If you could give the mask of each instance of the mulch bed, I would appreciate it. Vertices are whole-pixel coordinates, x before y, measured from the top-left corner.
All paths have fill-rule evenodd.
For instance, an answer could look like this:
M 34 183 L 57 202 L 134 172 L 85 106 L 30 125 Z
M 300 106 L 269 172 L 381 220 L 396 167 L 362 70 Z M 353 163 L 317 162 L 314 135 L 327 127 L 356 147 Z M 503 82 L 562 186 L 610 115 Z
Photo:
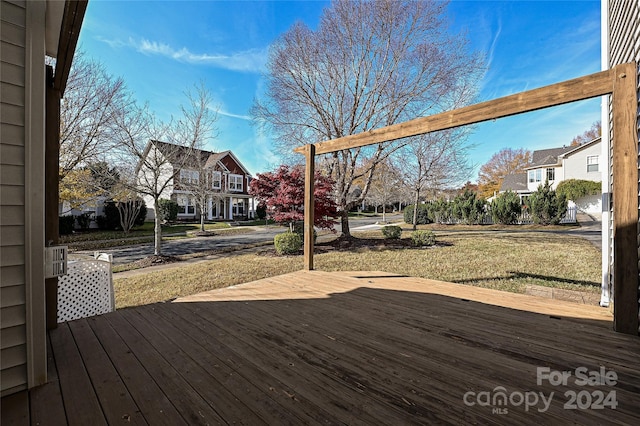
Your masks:
M 154 255 L 138 260 L 130 264 L 136 267 L 131 269 L 137 269 L 166 264 L 178 262 L 182 260 L 178 257 L 174 256 L 158 255 Z

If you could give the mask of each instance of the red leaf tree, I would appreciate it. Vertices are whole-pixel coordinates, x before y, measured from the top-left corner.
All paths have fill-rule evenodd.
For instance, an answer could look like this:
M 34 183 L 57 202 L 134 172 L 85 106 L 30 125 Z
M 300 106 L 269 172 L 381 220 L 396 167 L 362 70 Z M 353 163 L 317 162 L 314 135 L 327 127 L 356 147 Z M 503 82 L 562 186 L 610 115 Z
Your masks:
M 249 193 L 255 197 L 260 204 L 266 205 L 269 216 L 278 223 L 288 223 L 293 229 L 293 223 L 304 220 L 304 169 L 300 167 L 291 167 L 282 164 L 278 169 L 272 172 L 257 174 L 257 178 L 251 181 Z M 334 181 L 328 177 L 316 172 L 314 184 L 315 207 L 314 214 L 314 225 L 320 228 L 334 230 L 334 223 L 331 219 L 337 217 L 337 207 L 333 196 L 334 188 Z

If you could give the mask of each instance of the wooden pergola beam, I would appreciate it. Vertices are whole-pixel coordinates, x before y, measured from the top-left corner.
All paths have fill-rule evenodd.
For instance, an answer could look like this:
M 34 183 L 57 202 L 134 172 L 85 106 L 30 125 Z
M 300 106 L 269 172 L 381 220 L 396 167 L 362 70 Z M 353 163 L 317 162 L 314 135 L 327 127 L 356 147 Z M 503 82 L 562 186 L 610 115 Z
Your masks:
M 612 93 L 614 69 L 547 86 L 446 112 L 418 118 L 405 122 L 314 144 L 318 155 L 380 143 L 486 121 L 596 97 Z M 303 154 L 305 147 L 299 147 L 293 151 Z
M 615 74 L 612 98 L 613 124 L 613 180 L 613 264 L 614 330 L 627 334 L 638 335 L 639 322 L 638 317 L 638 282 L 639 278 L 638 257 L 638 140 L 637 114 L 638 102 L 636 80 L 637 67 L 635 63 L 621 64 L 614 68 Z
M 314 155 L 325 154 L 473 124 L 611 94 L 613 101 L 613 180 L 614 264 L 613 268 L 614 282 L 614 329 L 620 332 L 638 335 L 638 284 L 639 280 L 638 255 L 638 157 L 636 63 L 626 63 L 609 70 L 454 110 L 336 139 L 296 148 L 295 152 L 305 155 L 307 167 L 305 187 L 305 269 L 313 269 L 313 187 Z

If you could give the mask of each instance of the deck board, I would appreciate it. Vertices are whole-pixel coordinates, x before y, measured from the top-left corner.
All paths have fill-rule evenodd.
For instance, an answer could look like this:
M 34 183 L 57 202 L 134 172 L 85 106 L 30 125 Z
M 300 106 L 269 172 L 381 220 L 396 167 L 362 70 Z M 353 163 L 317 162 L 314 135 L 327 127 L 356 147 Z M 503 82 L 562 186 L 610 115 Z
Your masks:
M 11 418 L 15 424 L 41 424 L 49 409 L 53 415 L 50 424 L 81 424 L 91 417 L 91 423 L 128 424 L 428 424 L 640 424 L 640 338 L 613 333 L 610 311 L 599 307 L 376 272 L 327 273 L 316 271 L 303 271 L 157 304 L 126 309 L 106 315 L 67 323 L 50 332 L 50 383 L 30 392 L 30 406 L 18 397 L 3 399 L 3 420 Z M 505 406 L 509 413 L 497 414 L 489 406 L 466 406 L 462 400 L 466 392 L 492 391 L 503 386 L 508 393 L 532 391 L 555 395 L 547 412 L 537 412 L 539 407 Z M 559 386 L 535 383 L 538 366 L 560 371 L 573 371 L 580 366 L 596 372 L 601 366 L 618 374 L 617 386 L 578 387 L 574 380 Z M 619 406 L 614 410 L 565 410 L 565 391 L 606 391 L 615 390 Z

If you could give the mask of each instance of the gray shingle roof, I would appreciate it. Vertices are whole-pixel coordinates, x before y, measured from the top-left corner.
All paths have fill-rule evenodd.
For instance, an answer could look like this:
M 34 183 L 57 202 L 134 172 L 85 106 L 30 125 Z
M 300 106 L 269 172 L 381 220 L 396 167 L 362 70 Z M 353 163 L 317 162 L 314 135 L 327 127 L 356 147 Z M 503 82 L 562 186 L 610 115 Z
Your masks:
M 499 191 L 504 192 L 510 190 L 514 192 L 520 191 L 524 191 L 528 189 L 527 182 L 527 173 L 519 173 L 517 174 L 512 174 L 505 176 Z
M 559 156 L 575 149 L 575 146 L 569 146 L 565 147 L 555 148 L 534 151 L 532 157 L 532 162 L 528 168 L 532 168 L 549 165 L 553 165 L 558 163 L 558 158 Z

